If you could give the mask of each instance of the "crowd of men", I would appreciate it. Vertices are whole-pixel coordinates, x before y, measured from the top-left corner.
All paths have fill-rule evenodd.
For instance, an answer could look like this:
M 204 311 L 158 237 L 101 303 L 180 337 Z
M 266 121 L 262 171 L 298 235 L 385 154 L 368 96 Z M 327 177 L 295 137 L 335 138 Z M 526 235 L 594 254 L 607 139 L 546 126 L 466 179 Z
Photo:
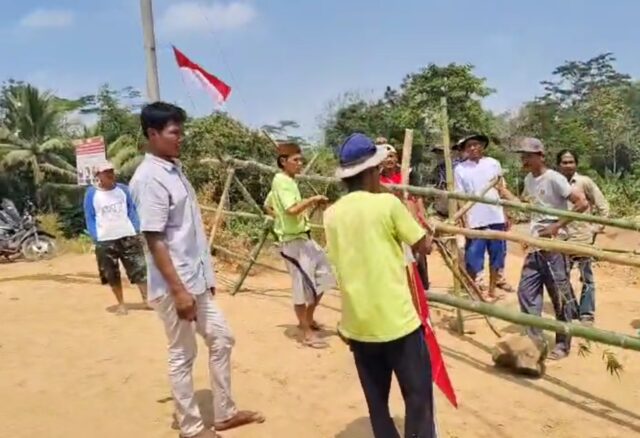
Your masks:
M 401 180 L 398 151 L 383 138 L 374 140 L 355 132 L 339 146 L 337 175 L 349 191 L 324 212 L 326 251 L 311 238 L 308 215 L 313 209 L 328 202 L 325 196 L 302 197 L 295 178 L 303 170 L 303 154 L 297 143 L 280 142 L 274 159 L 280 170 L 275 176 L 264 207 L 272 216 L 281 254 L 292 280 L 292 300 L 303 346 L 323 349 L 329 346 L 318 334 L 321 327 L 314 315 L 324 291 L 337 287 L 342 297 L 342 315 L 337 334 L 350 346 L 376 438 L 400 438 L 387 406 L 392 376 L 396 377 L 406 404 L 405 437 L 436 437 L 429 355 L 407 278 L 405 248 L 410 248 L 418 263 L 421 280 L 428 289 L 429 281 L 426 256 L 431 252 L 432 237 L 427 231 L 427 211 L 421 197 L 400 198 L 384 188 L 384 184 L 398 184 Z M 97 170 L 98 185 L 88 189 L 84 204 L 87 226 L 94 243 L 102 283 L 110 285 L 118 303 L 118 314 L 126 314 L 118 264 L 121 260 L 131 282 L 138 285 L 144 301 L 159 314 L 168 340 L 169 378 L 175 406 L 175 416 L 182 437 L 216 437 L 218 431 L 266 420 L 262 413 L 237 409 L 232 395 L 230 357 L 235 339 L 215 299 L 216 278 L 195 192 L 182 170 L 179 158 L 186 114 L 181 108 L 160 101 L 145 106 L 141 113 L 141 129 L 148 142 L 145 157 L 130 182 L 130 188 L 116 182 L 113 166 L 107 163 Z M 558 320 L 593 323 L 595 315 L 595 288 L 590 258 L 568 258 L 558 252 L 529 248 L 526 255 L 517 294 L 523 313 L 542 314 L 543 286 L 547 288 Z M 525 137 L 517 146 L 526 174 L 523 197 L 533 205 L 608 215 L 608 204 L 593 180 L 576 172 L 578 154 L 566 150 L 557 155 L 559 173 L 548 167 L 542 141 Z M 473 134 L 452 145 L 457 154 L 454 169 L 456 191 L 492 198 L 517 199 L 506 185 L 500 162 L 485 155 L 491 143 L 486 135 Z M 484 299 L 496 300 L 511 289 L 504 278 L 506 243 L 500 240 L 466 239 L 463 265 L 480 286 L 488 253 L 489 280 Z M 196 332 L 204 339 L 209 353 L 209 367 L 214 399 L 215 432 L 204 424 L 194 394 L 192 373 L 196 352 Z M 530 234 L 592 244 L 600 229 L 537 213 L 531 215 Z M 509 231 L 512 221 L 501 206 L 477 203 L 461 218 L 465 227 L 478 230 Z M 570 353 L 570 338 L 558 333 L 550 358 L 561 359 Z M 579 306 L 570 285 L 570 270 L 577 264 L 583 285 Z M 432 207 L 441 214 L 447 214 L 444 204 L 437 200 Z M 439 165 L 439 188 L 443 188 L 444 166 Z M 530 329 L 531 336 L 542 336 Z

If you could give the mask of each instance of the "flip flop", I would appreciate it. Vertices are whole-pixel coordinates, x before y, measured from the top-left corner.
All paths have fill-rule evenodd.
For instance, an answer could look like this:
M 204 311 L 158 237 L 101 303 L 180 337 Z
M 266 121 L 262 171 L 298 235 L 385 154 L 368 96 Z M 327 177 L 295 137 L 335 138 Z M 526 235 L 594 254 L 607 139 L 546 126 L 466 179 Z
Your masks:
M 324 328 L 324 326 L 316 321 L 313 321 L 310 326 L 312 330 L 317 331 L 322 331 Z
M 568 353 L 563 350 L 558 349 L 554 349 L 548 356 L 549 361 L 550 360 L 557 361 L 565 358 L 568 357 Z
M 218 431 L 223 431 L 235 428 L 254 423 L 259 424 L 264 423 L 266 419 L 261 413 L 254 411 L 248 411 L 240 411 L 230 419 L 223 422 L 219 422 L 214 424 L 215 429 Z
M 319 339 L 306 339 L 302 341 L 302 344 L 306 347 L 317 349 L 325 349 L 329 347 L 329 345 L 326 341 Z

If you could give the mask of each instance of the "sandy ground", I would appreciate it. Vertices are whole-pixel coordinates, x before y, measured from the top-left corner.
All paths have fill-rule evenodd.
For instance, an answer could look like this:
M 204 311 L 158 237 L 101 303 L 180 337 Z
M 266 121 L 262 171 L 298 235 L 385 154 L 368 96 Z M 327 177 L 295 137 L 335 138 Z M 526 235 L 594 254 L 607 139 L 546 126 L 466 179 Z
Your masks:
M 176 437 L 178 432 L 172 429 L 172 404 L 167 384 L 165 342 L 161 326 L 153 312 L 133 309 L 127 317 L 114 316 L 110 292 L 98 283 L 93 255 L 63 255 L 49 262 L 0 264 L 0 401 L 1 436 L 20 438 L 43 436 L 51 438 Z M 539 381 L 516 377 L 494 370 L 488 351 L 495 339 L 481 319 L 468 314 L 466 327 L 475 333 L 459 338 L 439 327 L 438 334 L 460 403 L 459 410 L 453 409 L 439 393 L 437 397 L 437 420 L 442 437 L 569 437 L 592 438 L 640 436 L 640 356 L 635 352 L 614 350 L 626 369 L 620 379 L 608 375 L 601 359 L 603 349 L 597 346 L 588 358 L 573 355 L 565 361 L 550 364 L 547 376 Z M 238 339 L 233 358 L 233 389 L 240 407 L 262 410 L 268 418 L 267 423 L 225 433 L 224 437 L 371 438 L 367 411 L 349 351 L 334 334 L 326 333 L 331 348 L 321 351 L 302 348 L 296 341 L 286 275 L 262 271 L 248 278 L 247 289 L 233 298 L 222 290 L 217 297 Z M 598 326 L 631 334 L 640 317 L 640 293 L 631 270 L 604 265 L 597 268 L 598 294 Z M 211 395 L 208 387 L 203 347 L 195 371 L 197 393 L 206 417 L 210 419 Z M 318 319 L 334 328 L 339 318 L 339 298 L 333 294 L 323 302 Z M 434 255 L 430 269 L 435 288 L 447 288 L 451 277 Z M 516 284 L 522 257 L 516 251 L 510 256 L 507 277 Z M 396 387 L 392 395 L 392 411 L 401 427 L 404 407 Z M 131 303 L 139 301 L 136 291 L 128 285 L 126 296 Z M 515 308 L 515 296 L 510 296 L 504 304 Z M 447 312 L 434 310 L 437 322 Z M 218 272 L 225 278 L 233 278 L 232 272 Z M 499 324 L 506 331 L 514 331 L 515 327 Z

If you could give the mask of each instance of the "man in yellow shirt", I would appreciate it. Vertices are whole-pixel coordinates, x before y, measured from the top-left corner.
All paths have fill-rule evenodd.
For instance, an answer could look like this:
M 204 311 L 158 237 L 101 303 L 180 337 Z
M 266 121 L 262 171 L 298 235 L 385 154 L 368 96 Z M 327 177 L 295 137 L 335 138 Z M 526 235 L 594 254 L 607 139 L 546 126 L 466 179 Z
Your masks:
M 389 412 L 388 403 L 392 374 L 396 374 L 406 404 L 405 437 L 431 438 L 435 436 L 433 416 L 433 397 L 430 361 L 419 317 L 412 301 L 402 244 L 406 244 L 423 256 L 430 252 L 430 244 L 425 232 L 398 198 L 391 193 L 380 193 L 379 166 L 387 155 L 387 151 L 362 134 L 352 134 L 339 149 L 340 167 L 335 174 L 345 182 L 349 192 L 325 212 L 324 221 L 329 259 L 333 265 L 342 295 L 342 317 L 339 329 L 340 335 L 349 343 L 368 406 L 371 424 L 376 438 L 400 438 Z
M 314 318 L 314 313 L 323 293 L 335 286 L 335 280 L 324 251 L 310 236 L 310 228 L 307 215 L 308 210 L 321 203 L 327 202 L 327 198 L 319 195 L 303 200 L 294 177 L 302 171 L 303 158 L 300 147 L 294 143 L 279 143 L 277 164 L 282 171 L 275 175 L 265 207 L 274 218 L 274 230 L 280 243 L 280 250 L 292 279 L 292 293 L 294 308 L 302 333 L 304 345 L 314 348 L 327 348 L 327 344 L 314 333 L 321 328 Z

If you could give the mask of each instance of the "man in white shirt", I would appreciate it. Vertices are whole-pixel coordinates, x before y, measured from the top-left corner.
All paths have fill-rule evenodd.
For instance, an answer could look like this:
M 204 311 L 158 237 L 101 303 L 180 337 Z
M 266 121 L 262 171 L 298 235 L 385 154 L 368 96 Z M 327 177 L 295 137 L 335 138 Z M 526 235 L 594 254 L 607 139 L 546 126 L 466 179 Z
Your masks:
M 85 195 L 84 204 L 85 220 L 88 232 L 94 242 L 97 261 L 102 284 L 109 284 L 118 303 L 117 315 L 125 315 L 127 311 L 124 301 L 119 265 L 121 261 L 131 283 L 138 286 L 143 300 L 146 304 L 147 293 L 146 276 L 146 266 L 142 244 L 139 236 L 139 220 L 133 200 L 126 185 L 117 183 L 113 166 L 108 161 L 98 167 L 96 175 L 98 180 L 98 185 L 89 187 Z
M 466 160 L 458 164 L 454 170 L 456 189 L 459 192 L 498 200 L 501 196 L 501 191 L 507 190 L 502 179 L 503 172 L 500 163 L 491 157 L 485 157 L 484 153 L 489 141 L 488 136 L 476 134 L 465 138 L 459 142 L 462 153 L 466 156 Z M 504 269 L 506 256 L 506 242 L 498 240 L 478 239 L 467 239 L 465 249 L 465 262 L 467 271 L 475 281 L 484 268 L 485 251 L 489 256 L 490 276 L 488 298 L 492 300 L 499 298 L 496 290 L 499 273 Z M 508 227 L 504 209 L 500 206 L 476 203 L 467 213 L 464 219 L 465 226 L 472 229 L 506 231 Z M 499 181 L 496 185 L 483 195 L 483 191 L 495 181 Z

